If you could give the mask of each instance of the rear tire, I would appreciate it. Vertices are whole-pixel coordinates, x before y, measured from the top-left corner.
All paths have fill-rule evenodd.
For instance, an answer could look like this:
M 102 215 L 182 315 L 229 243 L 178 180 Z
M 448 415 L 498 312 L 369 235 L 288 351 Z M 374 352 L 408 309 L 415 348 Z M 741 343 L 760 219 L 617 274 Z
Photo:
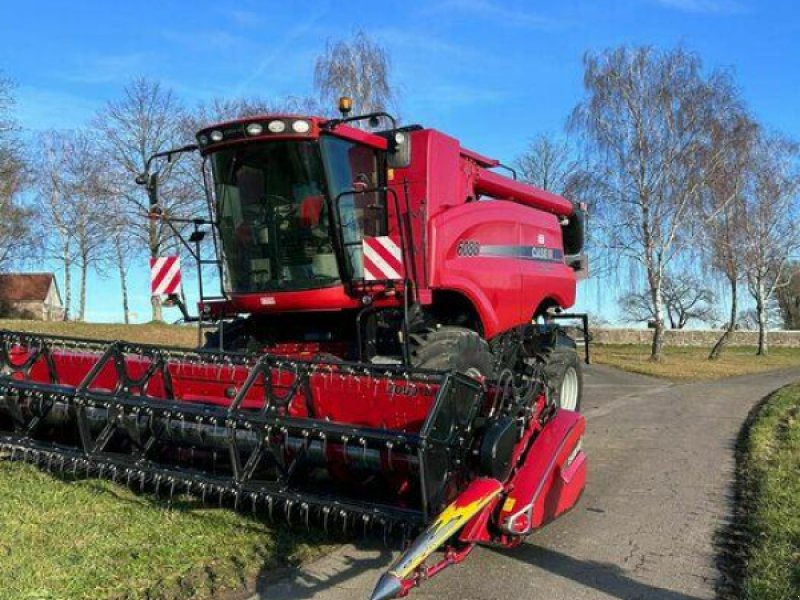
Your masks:
M 553 402 L 557 407 L 578 412 L 581 406 L 583 385 L 582 365 L 571 339 L 565 337 L 566 343 L 560 343 L 547 355 L 544 368 L 546 379 Z
M 454 370 L 475 377 L 491 377 L 494 363 L 494 357 L 488 343 L 476 332 L 466 328 L 451 326 L 446 326 L 410 335 L 411 361 L 413 366 L 427 369 L 447 371 Z

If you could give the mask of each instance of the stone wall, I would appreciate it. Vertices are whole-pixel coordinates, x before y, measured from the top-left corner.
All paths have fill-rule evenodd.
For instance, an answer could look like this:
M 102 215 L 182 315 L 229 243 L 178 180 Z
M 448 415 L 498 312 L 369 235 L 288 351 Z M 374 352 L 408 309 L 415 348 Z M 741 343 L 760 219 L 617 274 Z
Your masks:
M 599 344 L 650 344 L 652 340 L 652 330 L 640 329 L 610 328 L 592 328 L 591 332 L 593 341 Z M 721 335 L 721 331 L 715 330 L 665 330 L 665 344 L 672 346 L 698 346 L 711 347 Z M 800 348 L 800 331 L 769 331 L 767 340 L 770 347 L 777 347 Z M 758 333 L 754 331 L 736 331 L 729 345 L 740 346 L 756 346 Z

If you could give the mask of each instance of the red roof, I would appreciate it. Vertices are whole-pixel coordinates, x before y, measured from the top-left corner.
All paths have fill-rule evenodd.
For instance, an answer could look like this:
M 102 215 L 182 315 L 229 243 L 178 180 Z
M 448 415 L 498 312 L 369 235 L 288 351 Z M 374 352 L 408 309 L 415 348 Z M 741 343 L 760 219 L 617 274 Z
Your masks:
M 45 301 L 51 286 L 54 282 L 54 275 L 51 273 L 6 273 L 0 275 L 0 297 L 11 302 L 40 301 Z

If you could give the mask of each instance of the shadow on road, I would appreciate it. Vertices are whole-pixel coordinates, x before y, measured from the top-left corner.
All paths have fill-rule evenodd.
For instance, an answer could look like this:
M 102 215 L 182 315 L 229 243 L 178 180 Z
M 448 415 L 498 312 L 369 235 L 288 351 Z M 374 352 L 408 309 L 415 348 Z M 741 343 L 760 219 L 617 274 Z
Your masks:
M 553 550 L 531 544 L 524 544 L 516 548 L 505 550 L 496 550 L 499 554 L 534 566 L 621 600 L 701 600 L 696 597 L 651 585 L 632 579 L 628 573 L 615 564 L 588 560 L 580 560 Z
M 315 564 L 305 565 L 278 573 L 265 572 L 257 584 L 258 597 L 271 600 L 298 599 L 309 599 L 327 590 L 341 585 L 367 572 L 373 572 L 377 575 L 391 563 L 393 555 L 390 549 L 381 544 L 367 541 L 356 545 L 352 550 L 354 556 L 349 554 L 349 550 L 339 551 Z M 329 563 L 331 556 L 337 557 L 334 564 Z M 354 596 L 358 597 L 358 592 L 354 592 Z

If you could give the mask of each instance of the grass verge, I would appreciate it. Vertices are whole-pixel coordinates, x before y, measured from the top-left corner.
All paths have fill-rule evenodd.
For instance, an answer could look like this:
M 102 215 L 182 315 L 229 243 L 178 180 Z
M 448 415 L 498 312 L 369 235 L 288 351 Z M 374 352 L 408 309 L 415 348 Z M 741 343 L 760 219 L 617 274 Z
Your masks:
M 747 546 L 744 550 L 743 570 L 737 577 L 740 597 L 746 600 L 794 600 L 800 597 L 800 487 L 800 385 L 793 385 L 778 391 L 765 401 L 752 419 L 748 433 L 740 445 L 738 460 L 738 513 L 742 518 L 743 531 Z
M 88 323 L 72 322 L 51 322 L 23 320 L 0 319 L 0 329 L 23 331 L 42 334 L 108 340 L 123 340 L 131 342 L 184 347 L 192 348 L 197 346 L 197 328 L 193 326 L 179 326 L 156 323 L 136 324 L 129 325 L 119 324 Z
M 217 598 L 249 588 L 262 572 L 289 565 L 325 550 L 321 536 L 273 527 L 226 509 L 208 509 L 186 496 L 170 502 L 152 495 L 138 494 L 109 482 L 54 477 L 28 465 L 0 460 L 0 600 L 164 600 Z M 196 328 L 164 325 L 114 325 L 0 320 L 0 328 L 88 338 L 131 341 L 191 347 L 196 345 Z
M 205 599 L 248 586 L 265 570 L 296 563 L 312 553 L 314 539 L 309 536 L 299 537 L 288 530 L 271 528 L 263 523 L 224 509 L 209 509 L 186 497 L 175 498 L 170 505 L 165 499 L 139 494 L 105 481 L 55 478 L 30 465 L 0 461 L 0 533 L 0 598 L 4 600 L 80 600 L 112 599 L 141 600 Z
M 660 362 L 649 361 L 650 347 L 645 345 L 592 345 L 592 357 L 594 362 L 612 366 L 636 373 L 666 378 L 678 381 L 692 381 L 709 380 L 732 376 L 800 366 L 800 349 L 786 348 L 772 348 L 767 356 L 761 357 L 755 355 L 755 349 L 751 347 L 730 347 L 726 349 L 721 358 L 711 361 L 707 359 L 710 349 L 703 347 L 664 347 L 665 359 Z

